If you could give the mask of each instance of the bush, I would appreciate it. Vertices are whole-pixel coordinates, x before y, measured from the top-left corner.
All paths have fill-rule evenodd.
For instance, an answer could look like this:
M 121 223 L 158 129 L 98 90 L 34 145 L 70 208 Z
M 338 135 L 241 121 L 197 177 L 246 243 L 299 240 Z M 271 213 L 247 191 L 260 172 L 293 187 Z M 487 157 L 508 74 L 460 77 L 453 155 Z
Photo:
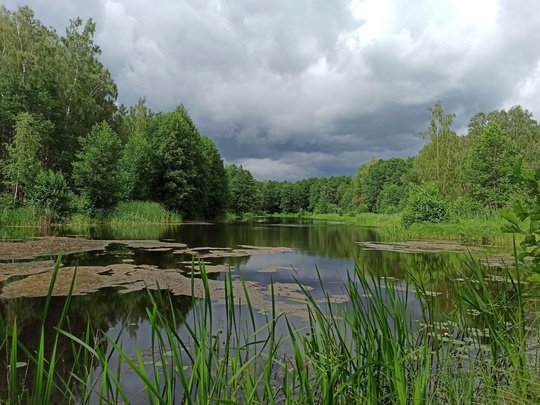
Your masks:
M 367 204 L 363 203 L 358 206 L 355 211 L 357 213 L 355 214 L 360 214 L 369 212 L 369 208 Z
M 395 184 L 391 184 L 384 187 L 380 193 L 377 200 L 376 207 L 378 213 L 387 214 L 394 214 L 399 212 L 403 209 L 402 203 L 405 198 L 406 194 L 404 187 Z
M 423 184 L 421 185 L 411 185 L 409 191 L 409 195 L 403 211 L 402 218 L 405 227 L 418 222 L 443 222 L 448 220 L 448 204 L 440 195 L 436 187 L 430 184 Z
M 51 170 L 46 170 L 39 173 L 28 193 L 27 198 L 30 203 L 41 210 L 43 215 L 45 215 L 47 222 L 60 222 L 67 218 L 71 213 L 72 194 L 66 180 L 61 172 L 55 172 Z
M 461 219 L 469 218 L 473 218 L 479 215 L 485 209 L 481 204 L 469 198 L 465 197 L 459 197 L 449 204 L 448 209 L 449 216 L 454 220 Z

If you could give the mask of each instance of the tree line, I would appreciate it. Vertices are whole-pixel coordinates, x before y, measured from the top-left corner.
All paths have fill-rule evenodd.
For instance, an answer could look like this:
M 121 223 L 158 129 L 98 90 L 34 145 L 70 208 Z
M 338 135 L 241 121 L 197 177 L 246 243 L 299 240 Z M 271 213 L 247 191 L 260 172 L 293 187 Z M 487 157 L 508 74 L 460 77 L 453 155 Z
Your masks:
M 170 113 L 154 113 L 147 108 L 143 98 L 133 107 L 117 106 L 117 88 L 108 70 L 99 62 L 100 48 L 93 41 L 96 25 L 91 19 L 85 23 L 80 19 L 71 20 L 64 36 L 42 25 L 27 6 L 13 12 L 0 7 L 0 40 L 2 56 L 0 67 L 0 179 L 1 203 L 4 207 L 32 204 L 50 213 L 57 222 L 75 211 L 94 216 L 109 212 L 121 201 L 155 201 L 187 218 L 217 218 L 226 210 L 228 181 L 223 161 L 212 140 L 200 133 L 184 107 L 180 105 Z
M 455 115 L 444 112 L 440 102 L 431 107 L 429 127 L 418 134 L 426 143 L 416 156 L 408 158 L 374 159 L 359 166 L 356 175 L 305 179 L 295 182 L 266 180 L 258 182 L 247 169 L 236 165 L 226 166 L 211 139 L 200 133 L 185 108 L 181 105 L 171 112 L 152 112 L 142 98 L 132 107 L 117 105 L 118 90 L 109 72 L 99 61 L 100 49 L 93 39 L 96 27 L 93 21 L 71 20 L 63 36 L 41 24 L 27 6 L 14 11 L 0 7 L 0 41 L 2 56 L 0 67 L 0 205 L 5 206 L 34 205 L 50 215 L 52 220 L 60 221 L 76 211 L 93 217 L 111 211 L 120 201 L 155 201 L 189 219 L 211 219 L 221 217 L 227 212 L 239 215 L 247 213 L 355 213 L 369 212 L 389 214 L 402 213 L 405 223 L 446 220 L 452 210 L 462 216 L 487 209 L 497 209 L 515 201 L 527 202 L 527 196 L 513 185 L 509 174 L 500 170 L 522 157 L 525 167 L 535 168 L 540 157 L 540 128 L 530 112 L 518 106 L 509 109 L 477 114 L 471 118 L 466 134 L 457 135 L 452 126 Z
M 458 216 L 473 215 L 486 210 L 493 211 L 513 203 L 529 204 L 527 194 L 513 183 L 511 173 L 502 168 L 513 166 L 520 158 L 527 169 L 536 169 L 540 160 L 540 127 L 533 117 L 532 113 L 519 106 L 474 115 L 469 122 L 467 134 L 459 136 L 452 128 L 454 114 L 445 113 L 439 101 L 430 110 L 429 128 L 417 134 L 427 142 L 417 155 L 409 158 L 374 159 L 359 166 L 356 176 L 305 179 L 295 183 L 271 181 L 257 182 L 246 173 L 238 176 L 236 182 L 243 185 L 230 185 L 231 205 L 236 213 L 259 210 L 268 213 L 295 213 L 307 211 L 317 213 L 361 213 L 368 212 L 388 214 L 402 213 L 404 224 L 426 221 L 437 222 L 446 220 L 453 213 Z M 247 170 L 235 167 L 233 173 Z

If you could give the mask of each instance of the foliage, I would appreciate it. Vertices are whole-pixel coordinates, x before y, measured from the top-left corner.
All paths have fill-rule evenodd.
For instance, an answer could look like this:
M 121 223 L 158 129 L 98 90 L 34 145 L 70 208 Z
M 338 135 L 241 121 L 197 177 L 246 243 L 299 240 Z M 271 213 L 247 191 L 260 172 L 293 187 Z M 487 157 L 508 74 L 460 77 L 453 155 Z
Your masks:
M 262 200 L 262 205 L 261 209 L 265 212 L 269 214 L 273 214 L 281 212 L 281 187 L 282 183 L 274 180 L 268 180 L 260 183 Z
M 498 124 L 491 123 L 476 139 L 468 153 L 464 173 L 467 180 L 470 195 L 476 201 L 485 206 L 496 208 L 500 208 L 506 205 L 510 201 L 514 188 L 511 181 L 510 175 L 500 171 L 502 167 L 508 166 L 516 160 L 518 152 L 516 143 L 512 139 Z
M 521 266 L 526 268 L 536 274 L 535 281 L 540 281 L 540 183 L 540 168 L 535 171 L 528 170 L 523 168 L 523 159 L 519 157 L 512 169 L 504 170 L 511 175 L 514 183 L 524 191 L 528 193 L 533 201 L 531 208 L 518 203 L 511 208 L 506 208 L 501 211 L 501 215 L 507 222 L 502 228 L 503 232 L 518 234 L 525 236 L 519 244 L 516 254 L 516 260 Z
M 361 204 L 365 204 L 363 197 L 362 191 L 364 186 L 364 183 L 368 173 L 370 167 L 376 163 L 380 159 L 373 158 L 373 159 L 363 164 L 358 167 L 356 175 L 353 180 L 352 184 L 352 188 L 354 196 L 352 201 L 355 206 L 357 206 Z
M 108 212 L 114 209 L 122 196 L 121 183 L 121 177 L 119 173 L 119 161 L 121 154 L 121 145 L 117 136 L 107 123 L 95 124 L 91 132 L 85 137 L 80 138 L 81 150 L 77 155 L 77 159 L 73 164 L 73 179 L 83 201 L 85 210 L 92 216 L 102 212 Z
M 150 132 L 151 146 L 154 151 L 157 161 L 153 163 L 156 167 L 156 173 L 152 187 L 154 191 L 153 199 L 164 204 L 166 209 L 177 212 L 184 218 L 199 219 L 203 218 L 206 210 L 208 201 L 205 194 L 207 187 L 205 173 L 205 163 L 201 137 L 197 129 L 187 111 L 183 106 L 179 106 L 173 112 L 158 114 L 153 122 Z
M 296 188 L 294 184 L 286 181 L 281 185 L 280 190 L 280 208 L 281 212 L 286 213 L 293 213 L 298 212 L 300 208 L 297 199 Z
M 61 172 L 55 172 L 51 170 L 43 170 L 38 175 L 28 193 L 28 201 L 33 205 L 39 208 L 47 218 L 48 222 L 61 222 L 71 215 L 72 207 L 72 193 L 64 176 Z
M 177 223 L 181 222 L 181 217 L 177 214 L 167 211 L 159 203 L 153 202 L 145 202 L 135 201 L 131 202 L 120 202 L 107 220 L 113 225 L 131 223 L 135 224 L 146 223 L 154 223 L 158 224 L 169 223 Z
M 410 185 L 407 201 L 403 210 L 402 219 L 405 226 L 408 226 L 414 223 L 421 222 L 445 222 L 448 218 L 448 206 L 447 202 L 443 200 L 435 186 L 430 184 L 424 184 L 420 185 Z
M 127 200 L 148 200 L 152 194 L 151 186 L 152 180 L 155 176 L 155 165 L 156 157 L 153 149 L 143 133 L 139 132 L 135 132 L 128 140 L 122 152 L 121 158 L 119 162 L 122 195 L 122 199 Z
M 205 161 L 203 166 L 205 177 L 204 183 L 206 188 L 205 193 L 206 202 L 204 216 L 207 219 L 215 219 L 220 217 L 226 212 L 228 193 L 228 182 L 227 175 L 223 161 L 215 145 L 209 137 L 201 136 L 201 143 L 203 150 L 203 156 Z
M 91 19 L 84 23 L 79 17 L 71 21 L 64 36 L 60 36 L 51 28 L 47 28 L 34 18 L 34 12 L 26 6 L 12 12 L 1 6 L 0 11 L 0 40 L 3 50 L 2 64 L 0 66 L 0 144 L 11 143 L 13 136 L 14 117 L 23 112 L 27 112 L 40 122 L 48 124 L 41 133 L 40 163 L 45 167 L 60 170 L 69 175 L 72 169 L 71 165 L 79 146 L 77 137 L 90 131 L 93 125 L 104 120 L 111 122 L 116 109 L 115 102 L 118 91 L 110 74 L 99 61 L 100 49 L 93 41 L 96 26 Z
M 443 110 L 440 102 L 437 102 L 434 107 L 429 109 L 431 116 L 429 126 L 426 131 L 419 132 L 420 137 L 428 140 L 427 144 L 420 150 L 414 161 L 414 171 L 422 182 L 429 182 L 435 184 L 443 197 L 452 200 L 463 194 L 461 175 L 463 163 L 466 147 L 466 143 L 463 137 L 458 137 L 455 132 L 450 129 L 456 114 L 446 114 Z
M 41 138 L 39 133 L 38 126 L 32 116 L 28 113 L 19 113 L 15 119 L 15 133 L 13 143 L 6 146 L 8 157 L 3 169 L 7 185 L 11 186 L 13 193 L 13 200 L 17 202 L 24 202 L 24 192 L 32 183 L 40 169 L 40 163 L 37 157 L 38 151 L 41 145 Z
M 370 165 L 366 175 L 362 184 L 362 199 L 363 203 L 367 204 L 370 210 L 375 212 L 377 208 L 377 201 L 382 190 L 387 186 L 393 184 L 400 186 L 405 184 L 404 180 L 408 177 L 412 169 L 411 162 L 398 158 L 394 158 L 386 160 L 380 160 Z
M 403 209 L 403 203 L 406 199 L 406 191 L 405 187 L 394 184 L 389 184 L 383 188 L 379 195 L 377 200 L 376 211 L 383 214 L 393 214 L 399 212 Z
M 236 166 L 234 164 L 226 167 L 229 186 L 229 202 L 228 209 L 235 214 L 238 215 L 251 212 L 251 213 L 256 212 L 261 209 L 261 194 L 257 182 L 249 171 L 241 166 Z
M 520 106 L 514 106 L 507 111 L 505 109 L 492 111 L 487 114 L 481 112 L 475 115 L 471 120 L 469 124 L 469 136 L 474 140 L 484 132 L 490 124 L 498 124 L 516 143 L 520 153 L 523 157 L 524 166 L 532 170 L 536 167 L 540 153 L 540 127 L 536 121 L 532 118 L 532 113 Z

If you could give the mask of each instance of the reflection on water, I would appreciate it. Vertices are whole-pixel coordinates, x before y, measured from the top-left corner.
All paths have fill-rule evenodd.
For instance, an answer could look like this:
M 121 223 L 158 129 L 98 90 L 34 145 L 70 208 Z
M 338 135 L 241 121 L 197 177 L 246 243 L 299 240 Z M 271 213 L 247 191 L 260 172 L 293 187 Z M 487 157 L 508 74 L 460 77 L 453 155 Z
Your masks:
M 463 265 L 464 254 L 444 253 L 405 253 L 365 250 L 354 243 L 360 241 L 381 241 L 376 228 L 292 219 L 270 219 L 262 221 L 203 224 L 185 224 L 174 226 L 157 226 L 133 228 L 89 228 L 83 231 L 63 230 L 53 232 L 64 234 L 82 234 L 88 238 L 105 239 L 157 239 L 181 242 L 191 247 L 221 247 L 235 248 L 241 245 L 291 247 L 295 252 L 257 255 L 249 257 L 220 257 L 208 259 L 210 263 L 230 266 L 232 279 L 241 277 L 249 283 L 263 287 L 273 283 L 298 283 L 311 288 L 315 299 L 323 298 L 321 283 L 329 295 L 344 295 L 349 272 L 357 265 L 363 271 L 375 277 L 385 274 L 403 282 L 407 273 L 424 281 L 429 288 L 442 293 L 435 298 L 444 310 L 455 300 L 448 294 L 450 281 L 445 276 Z M 72 298 L 69 315 L 69 325 L 72 333 L 83 340 L 89 322 L 94 329 L 115 335 L 127 350 L 136 343 L 142 350 L 151 349 L 150 328 L 146 310 L 151 302 L 145 290 L 122 295 L 111 289 L 104 289 L 96 293 Z M 104 251 L 76 253 L 67 255 L 62 259 L 65 266 L 105 266 L 129 260 L 138 265 L 147 264 L 163 269 L 182 268 L 180 263 L 192 261 L 192 256 L 174 254 L 170 251 L 153 251 L 129 248 L 121 244 L 112 244 Z M 17 318 L 19 339 L 30 349 L 37 347 L 44 298 L 21 298 L 0 301 L 0 313 L 8 326 Z M 52 335 L 66 298 L 55 297 L 52 301 L 45 328 Z M 190 323 L 191 297 L 169 295 L 168 298 Z M 65 350 L 64 367 L 66 374 L 71 370 L 73 359 L 69 354 L 68 342 L 64 338 L 60 349 Z M 419 304 L 412 293 L 408 296 L 412 313 L 420 313 Z M 6 393 L 5 381 L 0 380 L 0 393 Z M 6 365 L 0 365 L 0 375 L 6 375 Z M 214 274 L 215 279 L 224 280 L 225 274 Z M 182 326 L 178 323 L 179 332 L 182 336 Z M 45 344 L 52 344 L 50 338 Z

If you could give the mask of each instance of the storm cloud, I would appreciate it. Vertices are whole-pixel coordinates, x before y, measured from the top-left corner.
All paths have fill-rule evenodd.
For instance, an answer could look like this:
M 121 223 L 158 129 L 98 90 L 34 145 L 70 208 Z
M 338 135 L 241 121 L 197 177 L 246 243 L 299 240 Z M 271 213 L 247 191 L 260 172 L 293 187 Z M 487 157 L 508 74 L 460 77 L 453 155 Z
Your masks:
M 257 1 L 249 0 L 122 0 L 33 0 L 27 2 L 41 22 L 62 32 L 72 17 L 93 18 L 97 24 L 96 42 L 102 49 L 102 62 L 112 73 L 120 92 L 119 102 L 131 105 L 144 95 L 150 108 L 156 111 L 170 111 L 180 104 L 186 106 L 200 131 L 213 139 L 226 162 L 241 164 L 259 179 L 295 180 L 312 176 L 353 175 L 359 165 L 373 158 L 405 157 L 415 155 L 424 142 L 415 135 L 427 127 L 430 106 L 440 100 L 445 111 L 457 113 L 454 128 L 458 133 L 465 131 L 468 120 L 479 111 L 486 112 L 519 104 L 536 115 L 540 109 L 540 48 L 536 42 L 540 31 L 540 15 L 536 1 L 488 0 L 467 1 L 463 0 L 366 0 L 362 1 L 290 0 Z M 22 2 L 8 0 L 5 4 L 8 9 L 16 9 Z

